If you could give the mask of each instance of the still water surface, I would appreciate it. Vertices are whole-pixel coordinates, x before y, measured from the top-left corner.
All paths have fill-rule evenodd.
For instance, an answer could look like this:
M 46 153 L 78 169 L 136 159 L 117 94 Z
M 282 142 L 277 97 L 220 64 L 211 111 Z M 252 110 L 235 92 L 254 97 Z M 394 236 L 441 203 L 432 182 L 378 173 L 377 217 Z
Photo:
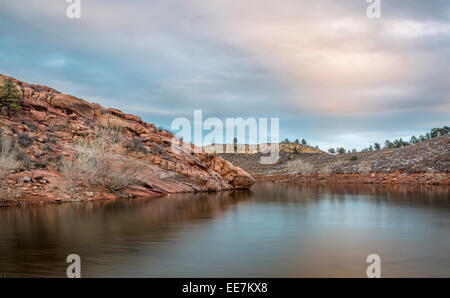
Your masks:
M 23 277 L 65 276 L 67 255 L 74 253 L 80 255 L 82 276 L 91 277 L 365 277 L 367 254 L 380 254 L 382 277 L 415 276 L 439 276 L 450 277 L 450 187 L 373 186 L 365 185 L 284 185 L 273 183 L 258 183 L 252 190 L 204 194 L 186 194 L 148 200 L 123 200 L 108 202 L 77 203 L 20 208 L 0 208 L 0 276 Z

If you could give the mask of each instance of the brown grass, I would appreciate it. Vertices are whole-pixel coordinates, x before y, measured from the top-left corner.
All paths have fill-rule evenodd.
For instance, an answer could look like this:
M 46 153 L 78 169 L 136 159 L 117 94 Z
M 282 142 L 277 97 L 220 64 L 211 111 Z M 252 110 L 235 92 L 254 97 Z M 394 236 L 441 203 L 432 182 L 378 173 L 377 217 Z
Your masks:
M 15 189 L 7 186 L 5 181 L 12 171 L 19 169 L 22 165 L 18 158 L 19 153 L 11 136 L 7 135 L 0 131 L 0 200 L 13 200 L 19 197 L 20 193 Z
M 139 167 L 133 161 L 120 159 L 118 155 L 114 154 L 114 150 L 122 144 L 124 138 L 122 133 L 116 129 L 108 127 L 103 127 L 96 130 L 95 134 L 93 139 L 85 138 L 78 142 L 75 155 L 70 159 L 62 161 L 61 171 L 66 175 L 66 183 L 63 188 L 63 191 L 71 196 L 80 196 L 81 192 L 97 190 L 104 190 L 114 193 L 119 192 L 130 185 L 138 183 L 136 178 Z

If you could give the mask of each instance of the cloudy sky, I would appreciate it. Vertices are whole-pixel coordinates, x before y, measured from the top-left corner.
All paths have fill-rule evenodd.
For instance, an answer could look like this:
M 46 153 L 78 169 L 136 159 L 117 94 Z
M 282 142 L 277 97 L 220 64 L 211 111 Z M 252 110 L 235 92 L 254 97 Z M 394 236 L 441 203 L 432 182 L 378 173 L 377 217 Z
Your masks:
M 450 124 L 450 0 L 381 0 L 381 19 L 369 19 L 366 14 L 368 3 L 364 0 L 155 0 L 149 1 L 81 0 L 81 19 L 69 19 L 66 15 L 66 0 L 0 0 L 0 72 L 31 83 L 43 84 L 90 101 L 138 115 L 149 122 L 168 127 L 175 117 L 193 118 L 193 109 L 201 109 L 205 117 L 280 117 L 280 138 L 304 138 L 323 149 L 339 146 L 361 149 L 376 141 L 422 134 L 431 128 Z

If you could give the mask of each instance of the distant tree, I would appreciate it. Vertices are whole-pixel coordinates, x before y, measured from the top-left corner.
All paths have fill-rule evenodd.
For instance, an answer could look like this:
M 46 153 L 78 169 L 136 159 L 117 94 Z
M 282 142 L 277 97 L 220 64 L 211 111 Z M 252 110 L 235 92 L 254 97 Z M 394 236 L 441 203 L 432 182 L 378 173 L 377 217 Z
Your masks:
M 320 150 L 318 145 L 316 145 L 315 148 Z
M 431 139 L 430 138 L 430 133 L 426 133 L 425 138 L 427 140 Z
M 431 129 L 430 134 L 429 132 L 430 138 L 434 138 L 445 135 L 450 133 L 450 128 L 447 126 L 445 126 L 441 128 L 435 128 Z
M 9 113 L 10 112 L 20 110 L 20 98 L 21 98 L 18 90 L 15 85 L 14 81 L 11 77 L 7 77 L 3 82 L 2 86 L 0 86 L 0 107 L 6 107 Z
M 333 148 L 329 148 L 331 149 L 328 149 L 328 152 L 331 154 L 335 154 L 336 152 L 337 151 Z
M 387 140 L 385 142 L 385 148 L 394 148 L 394 145 L 391 141 Z
M 442 127 L 444 128 L 441 128 L 440 132 L 441 136 L 444 135 L 450 134 L 450 127 L 446 126 Z
M 425 137 L 422 135 L 420 135 L 419 138 L 419 142 L 421 142 L 425 141 Z
M 409 142 L 411 145 L 417 144 L 419 142 L 419 138 L 418 140 L 415 136 L 412 136 Z
M 299 144 L 299 140 L 297 138 L 295 141 L 295 144 Z
M 234 149 L 235 154 L 237 151 L 237 150 L 238 144 L 237 146 L 238 142 L 238 139 L 235 137 L 234 137 L 233 141 Z
M 373 146 L 371 144 L 368 149 L 370 150 L 368 151 L 373 151 Z
M 345 154 L 346 152 L 345 148 L 341 147 L 339 148 L 337 148 L 337 152 L 340 154 Z
M 304 139 L 303 138 L 301 142 L 303 145 L 307 145 L 307 141 Z
M 349 155 L 351 153 L 350 149 L 348 149 L 347 152 Z
M 289 139 L 287 138 L 282 142 L 287 144 L 290 143 Z
M 362 152 L 369 152 L 369 149 L 367 148 L 365 148 L 360 151 Z
M 393 141 L 393 144 L 395 148 L 400 148 L 401 146 L 400 140 L 396 139 Z
M 439 129 L 437 128 L 432 128 L 430 132 L 430 138 L 434 138 L 439 136 Z
M 352 150 L 352 153 L 357 153 L 357 151 L 354 147 Z
M 381 149 L 381 145 L 378 143 L 374 143 L 374 149 L 376 150 L 380 150 Z

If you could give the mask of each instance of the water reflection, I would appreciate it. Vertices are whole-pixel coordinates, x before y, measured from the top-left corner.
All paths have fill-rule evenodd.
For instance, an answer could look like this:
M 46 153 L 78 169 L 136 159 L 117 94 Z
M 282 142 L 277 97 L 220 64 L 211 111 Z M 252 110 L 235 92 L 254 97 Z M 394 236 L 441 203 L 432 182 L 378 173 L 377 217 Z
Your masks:
M 450 276 L 450 260 L 446 254 L 450 249 L 450 188 L 433 186 L 325 185 L 285 185 L 268 182 L 257 184 L 252 191 L 174 195 L 169 197 L 149 200 L 127 200 L 0 209 L 0 275 L 13 276 L 64 276 L 66 268 L 65 258 L 72 253 L 81 255 L 83 276 L 257 276 L 365 276 L 365 257 L 372 251 L 382 256 L 384 276 Z

